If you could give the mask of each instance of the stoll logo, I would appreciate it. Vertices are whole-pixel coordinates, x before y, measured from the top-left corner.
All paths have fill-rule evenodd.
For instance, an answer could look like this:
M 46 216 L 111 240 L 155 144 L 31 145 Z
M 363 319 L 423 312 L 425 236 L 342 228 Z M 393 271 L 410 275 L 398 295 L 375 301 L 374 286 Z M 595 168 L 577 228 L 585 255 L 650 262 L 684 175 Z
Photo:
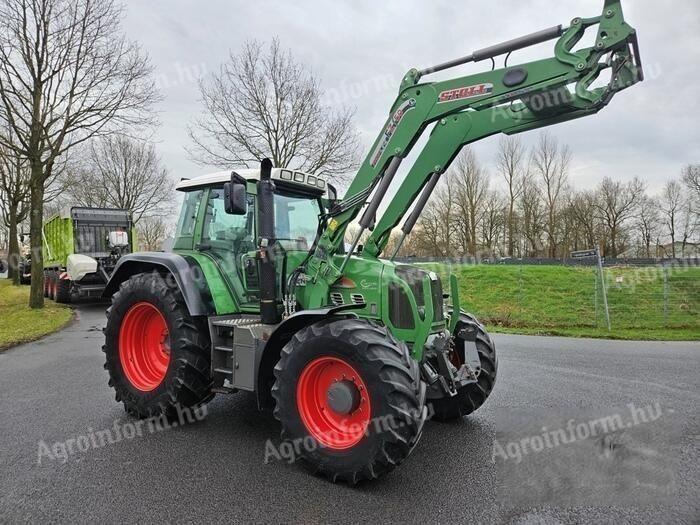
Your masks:
M 489 83 L 484 83 L 480 84 L 456 88 L 444 91 L 439 94 L 438 103 L 442 103 L 457 100 L 477 97 L 492 93 L 493 89 L 493 84 Z

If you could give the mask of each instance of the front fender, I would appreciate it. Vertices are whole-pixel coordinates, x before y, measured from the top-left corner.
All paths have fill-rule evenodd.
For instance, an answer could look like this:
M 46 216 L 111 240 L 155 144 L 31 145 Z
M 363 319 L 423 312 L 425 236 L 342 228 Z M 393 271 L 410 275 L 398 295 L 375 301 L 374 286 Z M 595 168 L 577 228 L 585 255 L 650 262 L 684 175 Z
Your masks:
M 140 252 L 126 255 L 119 259 L 103 293 L 102 297 L 108 299 L 118 290 L 121 284 L 135 274 L 155 271 L 169 279 L 170 275 L 173 280 L 172 285 L 177 286 L 183 296 L 189 312 L 193 316 L 206 316 L 215 314 L 214 304 L 208 287 L 201 270 L 194 259 L 170 252 Z
M 256 369 L 258 403 L 260 408 L 272 406 L 273 401 L 270 393 L 274 380 L 274 367 L 279 360 L 281 350 L 294 334 L 305 327 L 333 315 L 346 312 L 350 315 L 355 316 L 350 311 L 364 308 L 365 304 L 346 304 L 338 306 L 306 310 L 295 313 L 280 323 L 270 335 L 260 356 Z

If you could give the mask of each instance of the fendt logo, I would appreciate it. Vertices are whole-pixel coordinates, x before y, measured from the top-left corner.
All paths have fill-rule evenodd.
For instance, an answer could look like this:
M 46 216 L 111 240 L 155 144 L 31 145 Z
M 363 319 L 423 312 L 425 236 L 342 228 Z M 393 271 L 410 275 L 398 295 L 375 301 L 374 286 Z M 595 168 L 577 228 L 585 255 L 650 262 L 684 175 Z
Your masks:
M 481 96 L 492 93 L 493 89 L 493 84 L 489 83 L 484 83 L 475 85 L 457 88 L 444 91 L 439 94 L 438 103 L 440 103 Z

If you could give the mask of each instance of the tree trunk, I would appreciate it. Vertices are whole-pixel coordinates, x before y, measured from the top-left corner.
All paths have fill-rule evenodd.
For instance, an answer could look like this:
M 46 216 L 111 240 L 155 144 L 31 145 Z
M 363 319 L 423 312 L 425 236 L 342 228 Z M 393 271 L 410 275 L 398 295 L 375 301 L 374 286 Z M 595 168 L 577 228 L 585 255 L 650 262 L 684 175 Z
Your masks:
M 508 218 L 508 248 L 507 253 L 509 257 L 514 257 L 514 199 L 511 193 L 510 200 Z
M 9 212 L 9 232 L 7 265 L 8 267 L 8 277 L 12 282 L 13 285 L 20 285 L 20 277 L 18 268 L 20 257 L 18 239 L 17 210 L 17 206 L 10 205 Z
M 44 189 L 42 168 L 41 164 L 32 163 L 32 170 L 31 195 L 30 200 L 31 204 L 30 219 L 31 255 L 31 285 L 29 303 L 30 308 L 43 308 L 44 304 L 44 297 L 43 292 L 44 286 L 43 282 L 44 278 L 43 271 L 43 251 L 42 242 Z

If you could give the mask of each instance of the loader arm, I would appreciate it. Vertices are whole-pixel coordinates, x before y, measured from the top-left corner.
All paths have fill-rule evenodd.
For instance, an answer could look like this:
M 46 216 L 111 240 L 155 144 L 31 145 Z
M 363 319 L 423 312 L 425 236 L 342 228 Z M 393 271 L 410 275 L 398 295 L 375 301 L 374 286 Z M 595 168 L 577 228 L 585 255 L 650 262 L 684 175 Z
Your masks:
M 625 23 L 619 0 L 605 0 L 602 15 L 592 18 L 574 18 L 569 28 L 555 27 L 474 52 L 468 56 L 419 71 L 413 68 L 405 76 L 387 121 L 348 189 L 344 200 L 332 208 L 327 216 L 329 220 L 308 263 L 306 274 L 314 285 L 306 306 L 312 308 L 326 303 L 330 286 L 342 276 L 345 264 L 354 251 L 363 232 L 368 229 L 374 229 L 363 255 L 377 257 L 386 245 L 389 234 L 425 187 L 417 206 L 424 205 L 440 174 L 444 172 L 463 146 L 496 133 L 517 133 L 596 113 L 609 102 L 615 93 L 643 80 L 635 30 Z M 555 57 L 433 83 L 420 83 L 420 79 L 428 74 L 468 63 L 489 59 L 556 38 Z M 377 211 L 401 163 L 423 132 L 431 123 L 435 126 L 425 147 L 388 206 L 380 222 L 376 223 Z M 332 257 L 340 252 L 347 227 L 366 206 L 359 220 L 360 227 L 343 262 L 337 265 Z M 585 31 L 597 25 L 596 43 L 592 47 L 573 50 Z M 609 67 L 611 71 L 610 82 L 604 87 L 589 89 L 590 85 Z M 408 232 L 421 212 L 412 213 L 404 227 Z
M 507 107 L 490 108 L 479 111 L 463 111 L 439 122 L 431 133 L 430 138 L 396 192 L 389 205 L 367 240 L 363 251 L 366 255 L 378 257 L 384 250 L 392 232 L 406 212 L 415 203 L 414 210 L 401 229 L 401 235 L 392 255 L 396 255 L 406 236 L 410 233 L 438 180 L 464 146 L 497 133 L 514 134 L 571 120 L 597 113 L 603 106 L 596 104 L 580 103 L 567 95 L 565 109 L 547 118 L 532 111 L 524 104 L 520 103 Z

